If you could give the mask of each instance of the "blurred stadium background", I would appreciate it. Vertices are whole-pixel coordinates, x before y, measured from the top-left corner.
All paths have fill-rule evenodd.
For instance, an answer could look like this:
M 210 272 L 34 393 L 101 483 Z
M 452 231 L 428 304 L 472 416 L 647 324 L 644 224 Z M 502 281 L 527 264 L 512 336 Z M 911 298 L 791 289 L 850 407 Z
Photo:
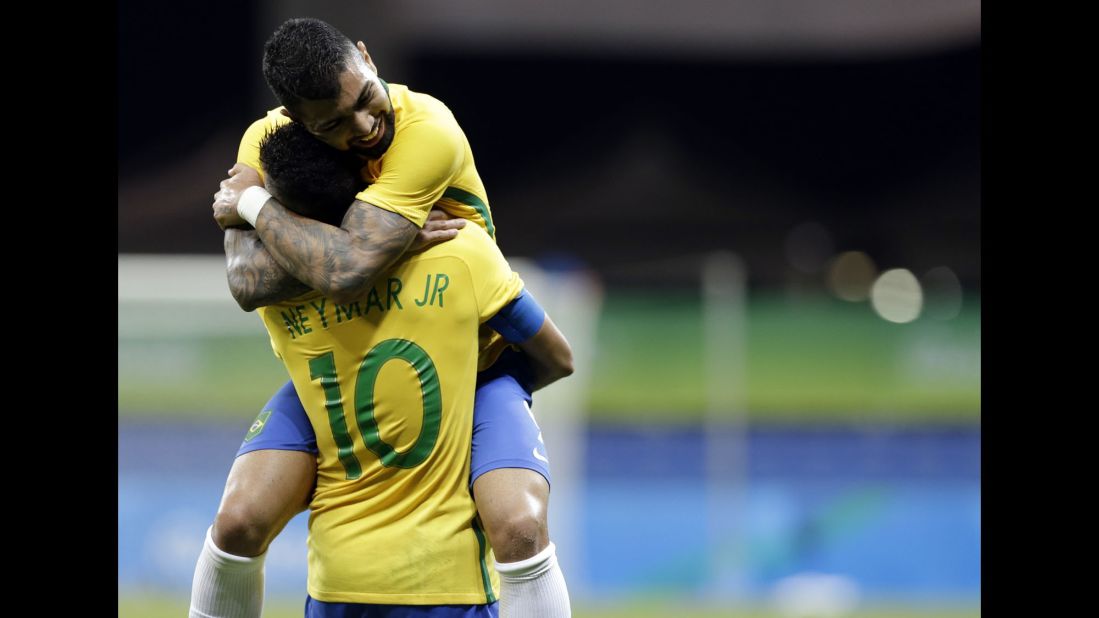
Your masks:
M 290 16 L 320 16 L 366 44 L 386 79 L 438 97 L 451 108 L 467 133 L 490 196 L 501 247 L 576 345 L 578 374 L 535 398 L 555 472 L 551 523 L 578 617 L 659 616 L 979 616 L 981 591 L 980 126 L 980 3 L 976 0 L 889 3 L 872 0 L 615 0 L 445 2 L 438 0 L 199 2 L 178 5 L 120 3 L 118 48 L 119 238 L 119 407 L 118 584 L 120 616 L 184 616 L 194 564 L 239 440 L 270 393 L 286 379 L 257 317 L 237 310 L 225 285 L 220 234 L 210 216 L 211 196 L 233 160 L 242 128 L 275 104 L 260 75 L 261 44 L 279 23 Z M 303 515 L 274 543 L 268 562 L 268 616 L 301 615 L 305 576 Z

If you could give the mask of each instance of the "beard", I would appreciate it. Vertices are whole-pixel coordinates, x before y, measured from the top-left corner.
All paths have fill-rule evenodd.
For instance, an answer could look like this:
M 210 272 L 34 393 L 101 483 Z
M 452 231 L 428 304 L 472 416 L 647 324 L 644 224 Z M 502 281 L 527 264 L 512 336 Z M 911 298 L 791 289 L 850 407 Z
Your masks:
M 395 112 L 391 110 L 385 116 L 385 128 L 382 136 L 379 142 L 368 148 L 359 148 L 351 147 L 351 151 L 361 157 L 368 159 L 378 159 L 386 152 L 392 143 L 395 135 Z

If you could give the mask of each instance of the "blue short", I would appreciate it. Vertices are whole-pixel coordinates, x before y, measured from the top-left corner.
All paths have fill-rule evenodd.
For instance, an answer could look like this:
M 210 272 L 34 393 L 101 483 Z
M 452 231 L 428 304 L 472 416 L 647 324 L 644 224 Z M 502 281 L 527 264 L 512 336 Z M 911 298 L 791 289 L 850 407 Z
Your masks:
M 305 618 L 498 618 L 498 602 L 485 605 L 431 605 L 427 606 L 342 603 L 330 603 L 316 600 L 307 596 L 305 607 Z
M 287 381 L 264 406 L 247 433 L 238 451 L 237 456 L 257 450 L 280 450 L 303 451 L 319 455 L 315 433 L 291 381 Z
M 490 369 L 479 374 L 474 406 L 470 488 L 483 473 L 502 468 L 525 468 L 539 473 L 552 485 L 548 457 L 540 429 L 531 410 L 532 396 L 522 384 L 527 384 L 523 371 L 518 370 L 519 363 L 511 364 L 520 359 L 522 354 L 508 350 Z
M 523 468 L 537 471 L 551 483 L 548 458 L 539 428 L 530 409 L 532 396 L 521 384 L 529 383 L 529 371 L 523 367 L 521 354 L 509 349 L 493 367 L 479 374 L 475 398 L 472 442 L 470 487 L 479 476 L 489 471 L 502 468 Z M 313 428 L 291 382 L 287 382 L 265 405 L 240 446 L 237 456 L 253 451 L 266 449 L 300 451 L 319 455 Z

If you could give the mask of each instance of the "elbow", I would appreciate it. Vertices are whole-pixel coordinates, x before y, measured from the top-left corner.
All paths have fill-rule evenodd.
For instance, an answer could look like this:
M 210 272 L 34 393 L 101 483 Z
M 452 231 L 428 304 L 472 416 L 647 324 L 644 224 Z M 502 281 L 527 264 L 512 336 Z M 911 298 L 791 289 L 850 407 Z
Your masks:
M 234 298 L 240 308 L 246 312 L 250 312 L 254 311 L 258 308 L 258 304 L 251 299 L 235 294 L 234 293 Z
M 574 370 L 571 354 L 565 355 L 557 355 L 549 359 L 540 366 L 537 373 L 539 374 L 536 380 L 536 384 L 533 388 L 534 391 L 554 383 L 573 374 Z
M 566 345 L 564 349 L 554 358 L 554 367 L 557 379 L 568 377 L 574 373 L 574 365 L 572 352 L 570 347 Z
M 528 387 L 532 392 L 545 387 L 573 374 L 574 370 L 573 359 L 571 351 L 567 345 L 563 348 L 558 348 L 547 354 L 545 353 L 540 354 L 529 350 L 524 351 L 529 361 L 532 372 L 532 384 Z
M 559 373 L 558 379 L 559 379 L 571 376 L 574 372 L 574 367 L 571 361 L 571 356 L 569 361 L 559 366 L 558 374 Z
M 347 304 L 363 298 L 368 295 L 373 284 L 373 279 L 369 273 L 352 272 L 350 273 L 334 274 L 330 279 L 326 288 L 321 290 L 331 301 L 341 304 Z
M 234 269 L 230 268 L 228 274 L 228 282 L 231 294 L 241 309 L 247 312 L 251 312 L 258 308 L 258 304 L 256 300 L 249 292 L 248 287 L 242 284 L 242 273 L 234 272 Z

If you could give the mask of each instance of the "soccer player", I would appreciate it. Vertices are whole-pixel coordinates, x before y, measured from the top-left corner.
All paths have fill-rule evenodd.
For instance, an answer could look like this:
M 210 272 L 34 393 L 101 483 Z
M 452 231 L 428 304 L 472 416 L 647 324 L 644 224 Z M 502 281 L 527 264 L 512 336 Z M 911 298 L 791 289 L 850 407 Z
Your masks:
M 495 233 L 483 186 L 475 170 L 469 145 L 450 112 L 433 98 L 381 81 L 361 41 L 356 46 L 330 26 L 316 20 L 292 20 L 281 26 L 265 47 L 264 74 L 283 106 L 252 126 L 246 134 L 231 178 L 223 182 L 215 203 L 215 216 L 224 228 L 241 223 L 240 212 L 254 218 L 255 234 L 263 245 L 249 243 L 236 232 L 227 232 L 227 250 L 232 236 L 238 253 L 230 256 L 230 281 L 241 307 L 252 308 L 315 289 L 335 304 L 368 297 L 380 274 L 404 252 L 435 202 L 450 214 L 473 221 L 491 236 Z M 223 501 L 196 571 L 194 599 L 209 592 L 254 598 L 262 595 L 262 556 L 271 540 L 309 497 L 315 465 L 309 450 L 293 439 L 281 444 L 263 442 L 294 397 L 292 388 L 283 388 L 268 405 L 256 424 L 267 426 L 245 444 L 230 473 Z M 476 444 L 478 430 L 488 435 L 497 427 L 493 445 L 508 445 L 514 413 L 478 420 L 475 431 L 473 491 L 502 576 L 503 613 L 521 616 L 567 616 L 567 594 L 547 530 L 548 470 L 538 448 L 526 450 L 523 457 L 487 459 L 479 467 Z M 337 227 L 294 215 L 259 189 L 262 165 L 256 154 L 259 140 L 268 129 L 290 121 L 291 115 L 325 144 L 366 158 L 364 173 L 373 183 L 362 192 Z M 511 410 L 527 396 L 517 388 L 491 388 L 496 378 L 522 372 L 496 365 L 491 373 L 483 373 L 477 408 Z M 483 348 L 490 350 L 499 336 L 482 332 Z M 531 416 L 522 432 L 538 431 Z M 443 229 L 436 238 L 455 234 L 454 229 Z
M 492 616 L 494 594 L 484 538 L 475 521 L 476 510 L 469 494 L 470 442 L 479 324 L 484 321 L 509 334 L 536 360 L 566 353 L 569 345 L 529 295 L 485 232 L 477 226 L 467 226 L 455 240 L 406 257 L 380 280 L 361 303 L 340 304 L 315 292 L 260 310 L 276 352 L 286 364 L 316 432 L 319 453 L 317 487 L 311 501 L 308 616 Z M 328 201 L 316 196 L 348 184 L 325 182 L 341 172 L 354 180 L 356 169 L 339 165 L 339 154 L 312 139 L 297 123 L 274 132 L 261 151 L 268 175 L 267 186 L 288 204 L 304 198 L 303 213 L 323 219 L 349 201 L 348 193 Z M 275 160 L 286 156 L 307 162 L 304 173 Z M 337 168 L 316 172 L 327 155 Z M 487 355 L 501 354 L 502 345 Z

